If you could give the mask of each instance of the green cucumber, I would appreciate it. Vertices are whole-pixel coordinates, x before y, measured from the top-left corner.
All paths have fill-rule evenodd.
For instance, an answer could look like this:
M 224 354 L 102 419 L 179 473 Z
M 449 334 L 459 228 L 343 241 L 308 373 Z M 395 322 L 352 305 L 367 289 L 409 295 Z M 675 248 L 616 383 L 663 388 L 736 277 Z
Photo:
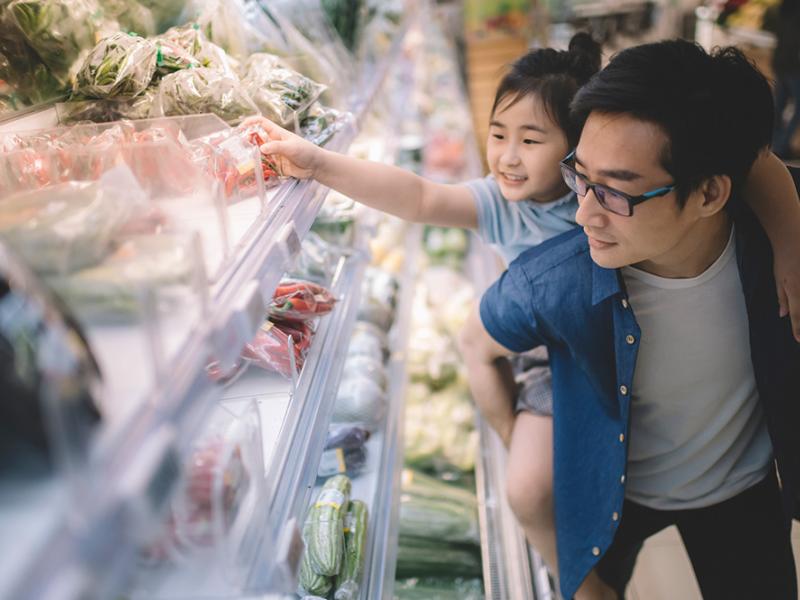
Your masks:
M 325 576 L 319 575 L 313 571 L 310 564 L 308 551 L 304 552 L 300 568 L 299 577 L 300 595 L 306 594 L 326 597 L 332 587 L 332 582 L 331 578 Z
M 351 485 L 349 478 L 343 475 L 337 475 L 327 480 L 322 489 L 319 496 L 310 509 L 308 518 L 309 524 L 307 544 L 307 552 L 311 568 L 317 574 L 331 577 L 336 575 L 340 572 L 344 551 L 344 542 L 343 521 L 344 515 L 348 508 Z
M 334 596 L 334 600 L 356 600 L 359 596 L 359 590 L 363 573 L 368 517 L 368 510 L 365 503 L 357 500 L 352 500 L 345 516 L 345 546 L 344 563 L 337 579 L 337 588 Z

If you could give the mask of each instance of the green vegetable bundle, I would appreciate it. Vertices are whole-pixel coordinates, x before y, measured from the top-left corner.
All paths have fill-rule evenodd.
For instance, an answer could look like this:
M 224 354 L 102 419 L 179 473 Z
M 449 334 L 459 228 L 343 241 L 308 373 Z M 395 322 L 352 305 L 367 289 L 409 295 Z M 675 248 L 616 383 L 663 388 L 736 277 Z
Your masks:
M 119 23 L 121 30 L 137 34 L 143 37 L 153 36 L 157 33 L 156 22 L 152 11 L 135 0 L 99 0 L 104 13 L 104 16 Z
M 133 236 L 120 243 L 116 250 L 99 265 L 78 271 L 69 276 L 51 279 L 50 283 L 72 309 L 85 319 L 118 320 L 136 316 L 140 308 L 140 295 L 144 289 L 152 289 L 160 303 L 177 303 L 192 279 L 194 271 L 194 259 L 191 245 L 182 237 L 164 234 Z
M 156 70 L 157 48 L 153 42 L 134 35 L 118 32 L 100 41 L 86 58 L 78 72 L 73 89 L 75 95 L 92 98 L 129 98 L 139 95 L 148 88 Z
M 208 40 L 197 24 L 190 24 L 182 26 L 173 27 L 157 38 L 157 41 L 162 43 L 168 48 L 181 48 L 184 52 L 182 63 L 175 65 L 179 68 L 186 68 L 190 66 L 199 66 L 218 70 L 230 75 L 237 75 L 238 62 L 220 47 Z M 192 65 L 183 64 L 186 56 L 191 57 Z
M 30 46 L 58 80 L 65 84 L 68 80 L 71 67 L 84 51 L 91 49 L 95 44 L 100 25 L 96 19 L 102 13 L 96 0 L 13 0 L 8 6 L 9 16 Z
M 363 571 L 367 534 L 368 512 L 365 503 L 357 500 L 352 500 L 346 514 L 344 523 L 345 541 L 345 549 L 344 562 L 336 581 L 336 591 L 334 595 L 334 600 L 356 600 L 359 596 L 360 587 Z
M 351 485 L 350 479 L 343 475 L 337 475 L 327 480 L 322 489 L 318 498 L 312 506 L 308 516 L 309 528 L 306 551 L 308 555 L 310 564 L 314 572 L 320 575 L 333 576 L 337 575 L 340 571 L 344 554 L 344 516 L 348 508 Z
M 256 53 L 249 58 L 243 70 L 243 84 L 264 116 L 283 125 L 292 125 L 295 119 L 313 103 L 325 89 L 325 86 L 310 79 L 291 69 L 276 56 L 264 53 Z
M 133 98 L 76 100 L 56 104 L 59 122 L 63 124 L 67 124 L 88 121 L 99 123 L 111 122 L 126 119 L 144 119 L 149 117 L 157 89 L 156 87 L 150 87 L 141 94 Z
M 394 600 L 484 600 L 483 581 L 479 579 L 466 579 L 412 578 L 407 580 L 396 581 L 394 589 Z
M 436 577 L 450 578 L 466 577 L 482 577 L 482 566 L 479 548 L 460 546 L 436 541 L 400 537 L 397 559 L 396 576 L 400 578 L 413 577 Z
M 198 68 L 179 71 L 164 77 L 159 86 L 158 93 L 151 112 L 152 117 L 210 113 L 214 113 L 231 125 L 236 125 L 248 116 L 258 114 L 258 109 L 237 78 L 209 68 Z
M 343 113 L 332 108 L 324 106 L 318 102 L 314 102 L 303 115 L 300 119 L 299 124 L 300 128 L 299 132 L 302 136 L 316 145 L 323 146 L 339 131 L 344 128 L 348 121 L 351 117 L 349 113 Z

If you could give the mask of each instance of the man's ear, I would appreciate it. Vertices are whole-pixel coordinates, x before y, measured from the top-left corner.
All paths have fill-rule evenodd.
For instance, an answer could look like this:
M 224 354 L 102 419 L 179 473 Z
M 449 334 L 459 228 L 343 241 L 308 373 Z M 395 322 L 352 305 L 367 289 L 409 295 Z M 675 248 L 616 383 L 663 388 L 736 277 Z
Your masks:
M 715 175 L 704 181 L 699 190 L 702 196 L 702 200 L 698 208 L 702 216 L 707 217 L 713 216 L 724 208 L 729 200 L 731 195 L 732 185 L 731 178 L 727 175 Z

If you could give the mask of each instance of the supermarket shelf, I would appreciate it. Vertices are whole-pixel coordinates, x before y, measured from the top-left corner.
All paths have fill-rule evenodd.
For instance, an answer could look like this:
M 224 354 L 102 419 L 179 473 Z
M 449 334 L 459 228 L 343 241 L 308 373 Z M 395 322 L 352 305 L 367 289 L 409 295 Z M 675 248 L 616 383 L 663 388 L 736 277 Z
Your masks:
M 269 210 L 252 226 L 254 206 L 242 202 L 230 225 L 240 240 L 233 248 L 233 257 L 211 291 L 208 306 L 189 335 L 171 344 L 171 354 L 158 370 L 165 377 L 157 381 L 144 381 L 129 369 L 133 363 L 111 354 L 131 378 L 149 388 L 138 410 L 99 432 L 88 469 L 83 514 L 103 517 L 74 525 L 62 510 L 51 510 L 54 494 L 41 495 L 42 512 L 31 511 L 31 502 L 20 503 L 40 526 L 38 537 L 25 534 L 26 552 L 15 546 L 14 572 L 0 571 L 0 589 L 15 598 L 71 598 L 95 594 L 102 569 L 111 589 L 125 578 L 125 563 L 132 559 L 131 539 L 159 514 L 178 477 L 180 456 L 223 392 L 205 375 L 210 356 L 229 363 L 257 330 L 267 303 L 289 260 L 296 254 L 328 191 L 315 182 L 290 180 L 270 193 Z M 267 532 L 261 558 L 275 564 L 275 542 L 286 542 L 287 527 L 304 512 L 325 438 L 318 434 L 327 427 L 346 342 L 358 303 L 345 291 L 358 288 L 364 260 L 355 260 L 342 274 L 337 287 L 341 312 L 347 316 L 323 326 L 307 368 L 299 381 L 293 403 L 287 403 L 283 428 L 275 442 L 268 482 L 273 491 L 269 510 L 271 530 Z M 375 70 L 352 104 L 358 122 L 369 108 L 399 52 L 402 39 L 397 39 L 385 61 Z M 251 585 L 264 590 L 275 584 L 282 590 L 294 579 L 296 564 L 288 554 L 278 570 L 258 569 L 250 574 Z M 48 107 L 0 123 L 0 131 L 40 129 L 58 125 L 54 108 Z M 356 135 L 355 125 L 338 133 L 326 147 L 345 152 Z M 92 342 L 104 346 L 102 337 Z
M 377 448 L 369 450 L 371 459 L 379 458 L 368 470 L 374 475 L 369 479 L 365 476 L 353 482 L 353 497 L 367 501 L 370 511 L 368 537 L 365 553 L 364 581 L 362 588 L 361 599 L 391 599 L 394 586 L 399 529 L 399 506 L 403 461 L 404 411 L 407 382 L 406 361 L 406 352 L 410 330 L 413 297 L 415 292 L 414 279 L 417 255 L 421 247 L 422 227 L 415 224 L 406 238 L 405 263 L 400 285 L 400 296 L 397 306 L 395 323 L 390 333 L 391 355 L 387 365 L 389 409 L 384 426 L 379 436 L 375 436 L 369 441 Z
M 270 440 L 265 435 L 265 455 L 270 457 L 266 473 L 268 489 L 268 523 L 259 554 L 259 560 L 250 576 L 249 588 L 269 592 L 290 592 L 294 590 L 299 557 L 298 545 L 302 548 L 299 525 L 302 521 L 316 478 L 319 460 L 323 450 L 328 424 L 330 420 L 352 328 L 355 323 L 360 296 L 351 290 L 359 290 L 366 263 L 366 256 L 357 251 L 343 265 L 333 285 L 334 294 L 340 299 L 336 309 L 338 313 L 335 319 L 323 321 L 297 384 L 297 391 L 282 416 L 280 409 L 270 408 L 270 414 L 261 413 L 265 423 L 274 428 L 276 419 L 281 422 L 278 435 Z

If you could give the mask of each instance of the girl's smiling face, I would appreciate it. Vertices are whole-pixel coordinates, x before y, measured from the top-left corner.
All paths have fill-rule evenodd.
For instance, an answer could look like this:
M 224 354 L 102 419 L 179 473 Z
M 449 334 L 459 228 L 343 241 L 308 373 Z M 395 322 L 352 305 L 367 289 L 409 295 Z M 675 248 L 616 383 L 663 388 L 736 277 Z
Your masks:
M 503 195 L 508 200 L 514 202 L 529 200 L 537 202 L 549 202 L 560 198 L 569 191 L 562 179 L 559 163 L 569 152 L 569 144 L 565 134 L 548 115 L 538 95 L 529 94 L 515 101 L 515 97 L 509 96 L 500 101 L 490 123 L 487 151 L 487 163 L 498 184 Z

